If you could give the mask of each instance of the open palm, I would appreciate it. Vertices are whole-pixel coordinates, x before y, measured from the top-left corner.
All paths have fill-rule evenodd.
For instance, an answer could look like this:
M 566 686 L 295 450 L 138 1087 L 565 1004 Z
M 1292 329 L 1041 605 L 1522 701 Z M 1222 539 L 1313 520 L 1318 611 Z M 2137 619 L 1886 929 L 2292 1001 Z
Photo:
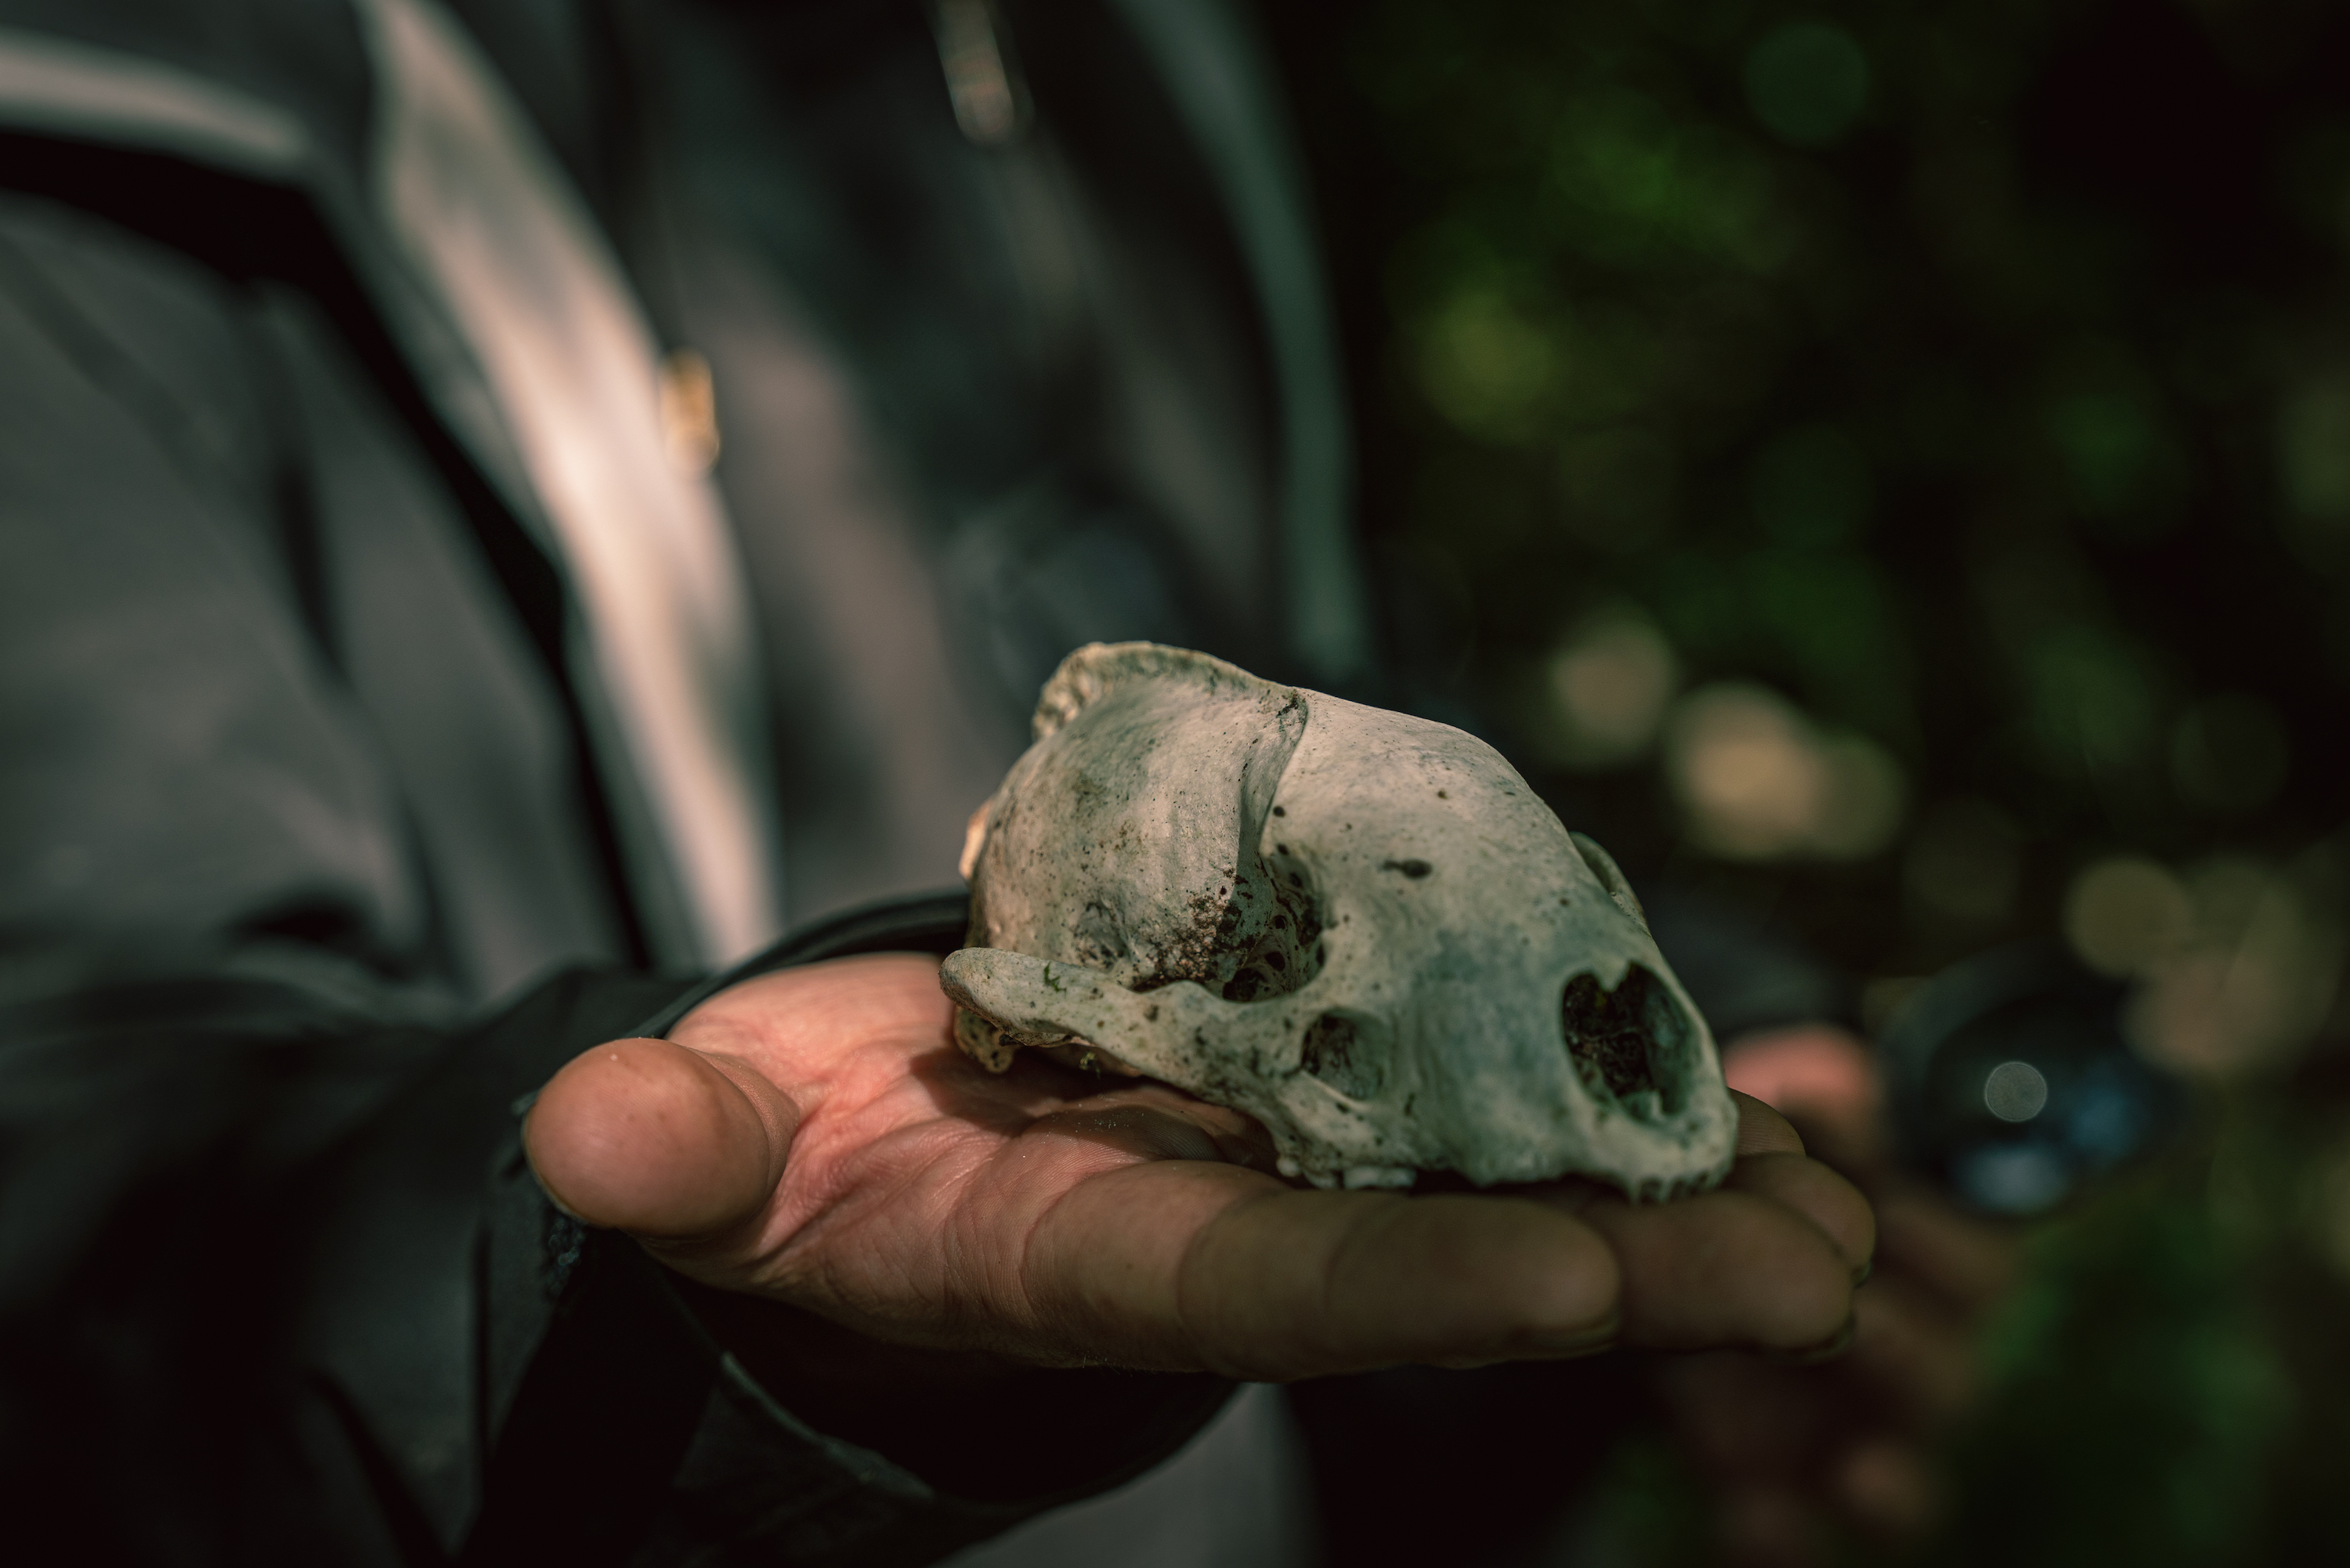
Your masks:
M 1743 1100 L 1740 1162 L 1721 1190 L 1672 1204 L 1638 1208 L 1586 1183 L 1419 1196 L 1298 1189 L 1274 1175 L 1271 1143 L 1249 1118 L 1151 1083 L 1114 1086 L 1029 1055 L 996 1077 L 956 1051 L 934 959 L 887 954 L 833 961 L 746 980 L 692 1011 L 666 1041 L 615 1041 L 575 1059 L 541 1093 L 525 1133 L 533 1165 L 556 1201 L 588 1222 L 634 1232 L 655 1255 L 693 1280 L 795 1305 L 879 1340 L 909 1346 L 989 1351 L 1039 1366 L 1105 1364 L 1276 1380 L 1412 1362 L 1454 1365 L 1579 1354 L 1616 1342 L 1673 1348 L 1748 1345 L 1794 1351 L 1835 1342 L 1874 1240 L 1867 1207 L 1764 1106 Z

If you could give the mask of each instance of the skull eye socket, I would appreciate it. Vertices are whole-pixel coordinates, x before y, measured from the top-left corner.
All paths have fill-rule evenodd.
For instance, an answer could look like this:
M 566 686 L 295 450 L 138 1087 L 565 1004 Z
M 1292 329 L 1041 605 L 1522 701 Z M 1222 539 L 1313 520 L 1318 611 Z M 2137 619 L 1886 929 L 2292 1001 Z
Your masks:
M 1687 1100 L 1688 1075 L 1684 1066 L 1690 1033 L 1688 1023 L 1669 988 L 1641 964 L 1631 963 L 1615 990 L 1605 990 L 1589 971 L 1575 975 L 1565 983 L 1560 1010 L 1565 1047 L 1586 1088 L 1605 1102 L 1613 1102 L 1645 1120 L 1679 1113 Z
M 1263 929 L 1239 956 L 1238 965 L 1221 989 L 1227 1001 L 1247 1002 L 1291 994 L 1307 984 L 1321 970 L 1323 925 L 1316 902 L 1301 876 L 1281 874 L 1284 867 L 1266 865 L 1260 882 L 1270 888 L 1274 910 Z
M 1319 974 L 1325 961 L 1324 924 L 1309 881 L 1291 862 L 1253 857 L 1229 879 L 1189 900 L 1191 917 L 1172 942 L 1159 943 L 1151 966 L 1125 982 L 1129 990 L 1143 993 L 1177 981 L 1191 981 L 1220 992 L 1225 1001 L 1249 1002 L 1286 996 L 1302 989 Z M 1107 932 L 1091 942 L 1101 956 L 1087 958 L 1098 967 L 1110 968 L 1129 950 L 1150 950 L 1150 944 L 1133 941 L 1119 927 L 1116 913 L 1099 905 L 1088 905 L 1087 915 L 1100 908 Z M 1087 931 L 1081 922 L 1077 933 L 1083 956 Z

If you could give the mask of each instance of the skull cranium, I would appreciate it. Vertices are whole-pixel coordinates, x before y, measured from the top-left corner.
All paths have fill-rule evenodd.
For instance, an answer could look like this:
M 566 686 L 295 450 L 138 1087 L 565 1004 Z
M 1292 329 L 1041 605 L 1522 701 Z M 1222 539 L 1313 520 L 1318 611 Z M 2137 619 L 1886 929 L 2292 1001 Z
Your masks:
M 1586 1174 L 1648 1199 L 1710 1186 L 1729 1168 L 1737 1122 L 1706 1026 L 1659 953 L 1625 878 L 1596 844 L 1568 832 L 1496 751 L 1449 726 L 1270 683 L 1202 654 L 1147 644 L 1093 645 L 1072 655 L 1043 690 L 1032 745 L 974 822 L 963 867 L 973 895 L 970 946 L 946 961 L 941 981 L 961 1007 L 956 1034 L 966 1051 L 1000 1072 L 1020 1046 L 1040 1046 L 1098 1067 L 1148 1075 L 1257 1117 L 1272 1134 L 1285 1170 L 1326 1186 L 1401 1185 L 1423 1170 L 1454 1170 L 1479 1185 Z

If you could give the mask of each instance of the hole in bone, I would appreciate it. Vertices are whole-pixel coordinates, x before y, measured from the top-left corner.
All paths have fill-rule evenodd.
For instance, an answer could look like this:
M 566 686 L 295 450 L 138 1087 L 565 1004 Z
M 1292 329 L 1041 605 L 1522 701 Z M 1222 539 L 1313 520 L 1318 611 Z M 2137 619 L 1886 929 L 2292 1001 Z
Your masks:
M 1058 1044 L 1041 1047 L 1043 1054 L 1068 1067 L 1099 1076 L 1138 1077 L 1142 1075 L 1140 1069 L 1132 1066 L 1113 1054 L 1081 1039 L 1072 1039 Z
M 1310 898 L 1301 890 L 1275 884 L 1273 890 L 1277 911 L 1221 991 L 1226 1001 L 1244 1002 L 1291 993 L 1311 980 L 1321 965 L 1321 922 Z
M 1253 856 L 1234 872 L 1231 883 L 1191 899 L 1188 924 L 1179 940 L 1159 949 L 1154 968 L 1127 982 L 1131 992 L 1146 992 L 1180 981 L 1192 981 L 1232 1002 L 1248 1002 L 1287 995 L 1311 982 L 1324 964 L 1323 926 L 1315 898 L 1304 877 L 1292 867 Z
M 1357 1022 L 1338 1013 L 1326 1012 L 1306 1028 L 1302 1045 L 1302 1069 L 1339 1093 L 1358 1101 L 1376 1097 L 1382 1083 L 1377 1053 L 1367 1048 Z
M 1632 963 L 1614 991 L 1605 990 L 1589 971 L 1575 975 L 1565 985 L 1561 1012 L 1565 1046 L 1586 1089 L 1638 1114 L 1679 1114 L 1686 1099 L 1686 1074 L 1681 1071 L 1690 1026 L 1668 988 L 1642 965 Z

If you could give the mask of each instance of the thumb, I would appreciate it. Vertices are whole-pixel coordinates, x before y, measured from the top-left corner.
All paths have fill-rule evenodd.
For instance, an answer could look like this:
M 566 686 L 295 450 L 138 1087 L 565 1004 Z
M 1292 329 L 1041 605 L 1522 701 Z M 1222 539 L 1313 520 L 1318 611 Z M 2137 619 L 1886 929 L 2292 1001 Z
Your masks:
M 535 1173 L 553 1201 L 585 1222 L 658 1240 L 685 1240 L 708 1236 L 746 1221 L 762 1210 L 780 1181 L 798 1113 L 790 1098 L 740 1058 L 694 1051 L 665 1040 L 636 1038 L 601 1044 L 569 1062 L 540 1092 L 525 1121 L 523 1144 Z

